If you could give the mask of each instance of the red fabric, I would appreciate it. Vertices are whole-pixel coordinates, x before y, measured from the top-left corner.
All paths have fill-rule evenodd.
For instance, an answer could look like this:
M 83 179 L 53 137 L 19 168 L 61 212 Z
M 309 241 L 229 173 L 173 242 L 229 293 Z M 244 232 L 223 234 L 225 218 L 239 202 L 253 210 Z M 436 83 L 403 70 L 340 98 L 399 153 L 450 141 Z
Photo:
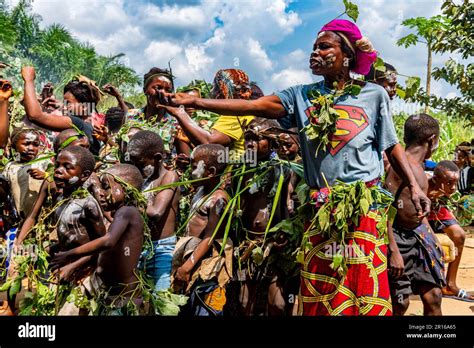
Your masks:
M 358 236 L 350 236 L 345 240 L 348 246 L 347 250 L 360 248 L 364 255 L 368 257 L 368 262 L 356 265 L 349 260 L 347 265 L 348 269 L 344 279 L 337 272 L 330 267 L 332 260 L 325 260 L 320 253 L 310 257 L 310 252 L 305 255 L 305 262 L 301 276 L 300 297 L 300 314 L 307 316 L 348 315 L 392 315 L 392 311 L 387 270 L 387 247 L 376 229 L 376 219 L 365 215 L 360 221 L 359 226 L 353 230 L 363 232 Z M 323 253 L 330 248 L 334 248 L 334 243 L 328 243 L 328 239 L 319 234 L 309 238 L 313 248 L 321 249 Z M 320 279 L 308 279 L 315 276 L 322 276 L 329 277 L 324 280 Z M 312 293 L 311 287 L 318 293 Z
M 95 112 L 91 114 L 91 122 L 93 126 L 97 127 L 105 125 L 105 114 L 99 113 L 95 113 Z
M 443 206 L 442 206 L 438 208 L 440 209 L 435 209 L 431 211 L 428 217 L 429 222 L 430 221 L 434 221 L 439 220 L 439 221 L 450 220 L 454 220 L 456 219 L 452 212 L 450 210 Z

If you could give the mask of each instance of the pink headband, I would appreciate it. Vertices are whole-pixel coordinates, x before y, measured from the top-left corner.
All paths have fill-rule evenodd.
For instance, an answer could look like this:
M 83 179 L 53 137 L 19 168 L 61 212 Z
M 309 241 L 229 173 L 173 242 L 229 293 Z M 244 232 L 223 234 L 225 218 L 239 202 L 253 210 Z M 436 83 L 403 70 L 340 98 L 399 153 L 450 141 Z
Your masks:
M 368 39 L 369 38 L 363 37 L 358 27 L 353 23 L 347 20 L 336 19 L 321 27 L 320 33 L 324 31 L 332 31 L 338 33 L 355 54 L 355 65 L 352 71 L 358 74 L 366 75 L 370 70 L 371 65 L 374 63 L 377 57 L 377 53 Z

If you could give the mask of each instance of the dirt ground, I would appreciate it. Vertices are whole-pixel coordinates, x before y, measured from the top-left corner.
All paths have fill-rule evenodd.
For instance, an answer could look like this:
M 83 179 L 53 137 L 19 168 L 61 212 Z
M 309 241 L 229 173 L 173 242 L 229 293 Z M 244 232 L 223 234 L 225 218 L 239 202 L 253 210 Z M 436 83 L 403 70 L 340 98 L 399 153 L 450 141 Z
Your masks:
M 457 279 L 457 285 L 461 288 L 466 290 L 467 292 L 474 293 L 474 227 L 466 231 L 467 237 L 459 269 Z M 443 315 L 474 315 L 474 302 L 466 302 L 443 297 L 442 304 L 442 309 Z M 419 297 L 413 296 L 410 299 L 410 305 L 406 314 L 407 315 L 423 315 L 423 308 L 422 303 Z

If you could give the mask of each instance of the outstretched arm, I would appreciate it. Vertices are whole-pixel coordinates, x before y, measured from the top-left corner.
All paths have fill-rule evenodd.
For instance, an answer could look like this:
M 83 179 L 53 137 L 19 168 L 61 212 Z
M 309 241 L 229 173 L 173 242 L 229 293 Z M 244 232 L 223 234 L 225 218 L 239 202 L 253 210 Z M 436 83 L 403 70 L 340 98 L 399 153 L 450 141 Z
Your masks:
M 157 106 L 165 105 L 176 106 L 182 105 L 188 107 L 207 110 L 223 115 L 229 115 L 242 116 L 251 115 L 260 117 L 277 119 L 284 117 L 287 113 L 281 102 L 280 98 L 274 95 L 262 97 L 256 100 L 230 99 L 207 99 L 197 98 L 184 93 L 178 93 L 174 94 L 161 92 L 159 98 L 161 102 Z
M 190 140 L 195 146 L 202 144 L 220 144 L 224 146 L 228 146 L 232 143 L 232 139 L 228 136 L 218 131 L 214 130 L 210 132 L 200 127 L 186 112 L 183 108 L 172 107 L 168 106 L 164 106 L 165 109 L 178 120 L 183 131 Z
M 33 67 L 23 67 L 21 72 L 24 82 L 24 105 L 27 116 L 29 120 L 37 125 L 50 130 L 59 131 L 72 128 L 72 120 L 68 117 L 61 116 L 43 112 L 40 104 L 37 98 L 34 84 L 35 78 L 35 71 Z
M 397 144 L 385 150 L 391 165 L 397 174 L 409 189 L 411 194 L 411 198 L 418 213 L 419 217 L 426 216 L 430 210 L 430 201 L 424 192 L 422 191 L 417 182 L 410 166 L 404 150 L 400 144 Z
M 127 114 L 128 110 L 128 108 L 119 90 L 114 86 L 110 84 L 106 84 L 101 88 L 110 95 L 116 98 L 119 107 L 123 110 L 124 114 Z
M 108 231 L 104 236 L 100 237 L 73 249 L 63 252 L 58 252 L 55 256 L 51 264 L 52 264 L 53 269 L 57 268 L 79 258 L 100 253 L 100 252 L 114 248 L 115 246 L 127 229 L 131 221 L 132 221 L 138 217 L 135 215 L 139 213 L 135 210 L 127 207 L 117 211 L 112 224 L 110 226 Z

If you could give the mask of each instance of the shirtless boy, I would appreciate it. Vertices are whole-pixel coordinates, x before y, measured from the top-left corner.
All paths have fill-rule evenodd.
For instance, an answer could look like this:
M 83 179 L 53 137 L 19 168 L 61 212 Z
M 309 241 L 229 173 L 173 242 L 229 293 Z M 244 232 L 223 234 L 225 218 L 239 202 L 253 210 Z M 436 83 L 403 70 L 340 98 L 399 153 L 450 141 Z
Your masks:
M 394 315 L 404 315 L 409 305 L 409 297 L 412 293 L 420 295 L 424 308 L 424 315 L 441 315 L 441 301 L 442 297 L 441 288 L 445 285 L 443 255 L 441 248 L 436 238 L 430 229 L 427 218 L 418 214 L 410 198 L 409 189 L 396 174 L 391 167 L 386 176 L 386 185 L 395 197 L 394 205 L 398 210 L 392 227 L 389 223 L 389 281 Z M 406 155 L 419 185 L 425 194 L 428 190 L 428 180 L 424 172 L 424 161 L 429 158 L 438 146 L 439 132 L 439 125 L 437 120 L 426 114 L 412 115 L 406 120 L 404 139 L 406 146 Z
M 151 131 L 138 131 L 131 139 L 128 145 L 128 156 L 130 160 L 141 172 L 145 180 L 142 188 L 148 201 L 148 205 L 146 210 L 154 251 L 150 259 L 147 252 L 143 255 L 146 259 L 145 269 L 147 274 L 151 276 L 155 284 L 155 290 L 166 289 L 170 287 L 171 266 L 173 253 L 176 242 L 176 220 L 180 195 L 179 187 L 174 187 L 152 192 L 145 191 L 180 181 L 177 173 L 168 169 L 163 165 L 163 161 L 165 152 L 163 142 L 159 135 Z

